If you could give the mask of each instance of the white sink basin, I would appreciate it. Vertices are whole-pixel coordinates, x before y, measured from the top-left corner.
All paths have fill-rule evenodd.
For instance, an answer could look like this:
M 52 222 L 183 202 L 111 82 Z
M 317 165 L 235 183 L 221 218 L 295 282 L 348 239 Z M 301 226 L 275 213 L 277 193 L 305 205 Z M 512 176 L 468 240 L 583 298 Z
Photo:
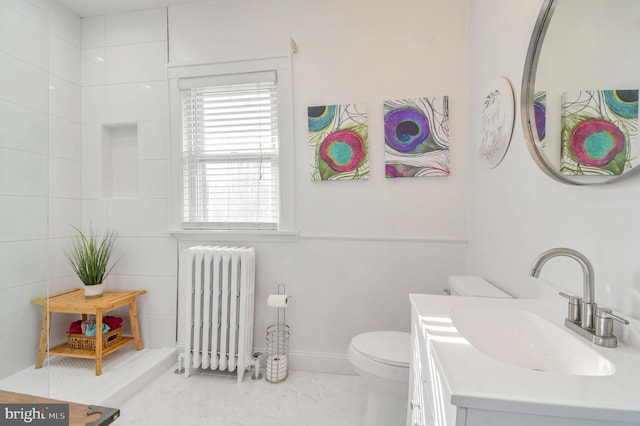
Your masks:
M 459 334 L 479 351 L 498 361 L 526 369 L 554 373 L 584 376 L 608 376 L 614 373 L 615 369 L 611 362 L 593 350 L 590 343 L 581 341 L 582 337 L 570 335 L 570 330 L 566 330 L 535 314 L 525 310 L 506 308 L 467 306 L 450 309 L 450 317 Z
M 428 373 L 430 386 L 435 386 L 443 407 L 455 406 L 460 409 L 497 413 L 506 412 L 519 416 L 523 413 L 536 416 L 537 421 L 523 421 L 518 417 L 510 417 L 509 425 L 529 424 L 542 425 L 640 425 L 640 348 L 626 344 L 625 339 L 635 336 L 640 327 L 640 321 L 633 320 L 625 329 L 627 335 L 618 332 L 618 348 L 605 348 L 594 345 L 564 326 L 567 310 L 566 302 L 559 298 L 552 300 L 480 298 L 412 294 L 410 298 L 415 325 L 414 332 L 421 340 L 421 364 Z M 563 422 L 554 422 L 554 418 L 564 418 Z

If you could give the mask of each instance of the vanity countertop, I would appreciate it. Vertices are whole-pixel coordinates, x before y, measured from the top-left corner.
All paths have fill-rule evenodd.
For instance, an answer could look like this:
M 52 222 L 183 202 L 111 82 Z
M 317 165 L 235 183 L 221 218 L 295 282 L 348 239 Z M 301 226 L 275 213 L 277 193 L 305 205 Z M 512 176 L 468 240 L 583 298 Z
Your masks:
M 640 351 L 619 341 L 617 348 L 609 349 L 593 345 L 564 326 L 567 307 L 565 300 L 513 299 L 494 299 L 411 294 L 410 301 L 431 354 L 451 395 L 451 403 L 456 406 L 474 409 L 596 420 L 640 423 Z M 461 309 L 487 309 L 491 312 L 503 310 L 525 311 L 529 317 L 547 320 L 554 339 L 569 342 L 570 346 L 605 361 L 604 375 L 589 375 L 571 374 L 561 371 L 538 371 L 497 360 L 471 344 L 455 326 L 451 313 Z M 491 329 L 486 329 L 487 336 L 491 336 Z

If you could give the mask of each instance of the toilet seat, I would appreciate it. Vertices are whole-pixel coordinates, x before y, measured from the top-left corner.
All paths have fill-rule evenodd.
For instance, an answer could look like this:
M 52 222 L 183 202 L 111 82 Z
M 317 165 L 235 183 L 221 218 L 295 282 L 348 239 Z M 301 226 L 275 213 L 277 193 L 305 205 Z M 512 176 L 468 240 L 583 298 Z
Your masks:
M 388 331 L 378 331 L 365 333 L 355 336 L 351 342 L 351 348 L 356 351 L 361 355 L 371 360 L 391 366 L 409 368 L 410 335 L 404 332 Z
M 379 331 L 361 334 L 354 337 L 351 342 L 348 353 L 348 358 L 360 376 L 364 373 L 377 377 L 395 382 L 408 382 L 409 373 L 410 333 L 387 331 Z

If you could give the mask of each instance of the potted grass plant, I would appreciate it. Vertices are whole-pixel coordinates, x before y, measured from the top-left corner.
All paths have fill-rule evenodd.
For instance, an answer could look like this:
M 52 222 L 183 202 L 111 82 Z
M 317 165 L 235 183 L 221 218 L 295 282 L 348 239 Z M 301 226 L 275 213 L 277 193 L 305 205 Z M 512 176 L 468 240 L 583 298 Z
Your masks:
M 83 233 L 79 228 L 73 227 L 77 234 L 71 236 L 72 246 L 71 250 L 66 252 L 65 254 L 75 272 L 84 285 L 85 298 L 92 298 L 101 297 L 103 293 L 103 282 L 115 266 L 115 262 L 109 264 L 112 255 L 116 240 L 116 233 L 108 229 L 104 235 L 99 235 L 91 227 L 88 234 Z

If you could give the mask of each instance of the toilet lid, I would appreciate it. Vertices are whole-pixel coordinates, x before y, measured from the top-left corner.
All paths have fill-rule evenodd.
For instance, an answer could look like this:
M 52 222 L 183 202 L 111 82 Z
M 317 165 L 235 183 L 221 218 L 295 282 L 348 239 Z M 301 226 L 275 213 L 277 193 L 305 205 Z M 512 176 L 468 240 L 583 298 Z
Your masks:
M 356 350 L 365 356 L 376 361 L 396 366 L 409 367 L 410 343 L 410 334 L 405 332 L 387 331 L 378 331 L 376 332 L 370 332 L 358 335 L 353 338 L 351 344 L 352 348 Z

